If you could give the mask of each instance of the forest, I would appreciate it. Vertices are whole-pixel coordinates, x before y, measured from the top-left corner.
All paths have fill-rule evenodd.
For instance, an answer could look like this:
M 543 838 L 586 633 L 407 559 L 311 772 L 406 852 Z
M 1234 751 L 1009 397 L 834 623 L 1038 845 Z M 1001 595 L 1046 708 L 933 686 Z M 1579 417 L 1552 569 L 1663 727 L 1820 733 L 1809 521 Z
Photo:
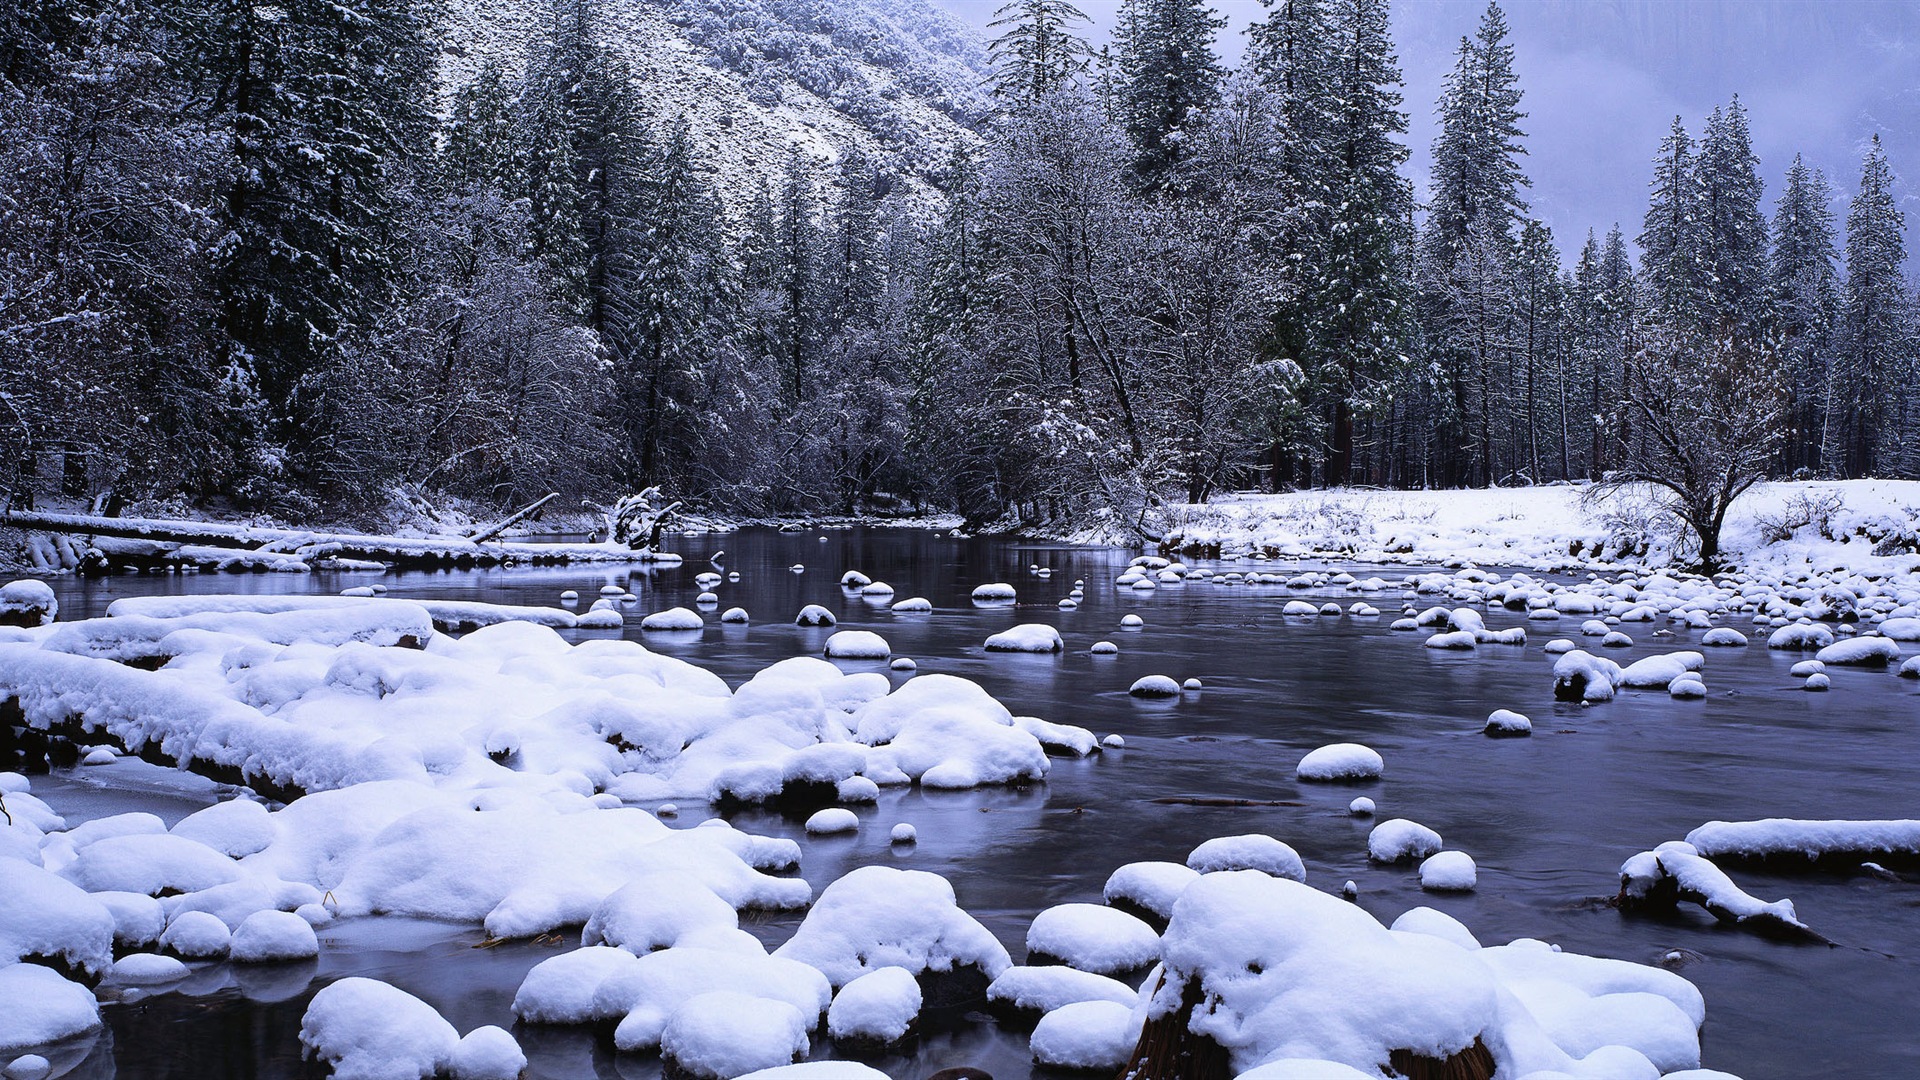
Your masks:
M 1223 22 L 1203 0 L 1129 0 L 1111 45 L 1091 48 L 1086 17 L 1064 0 L 1012 0 L 992 26 L 990 109 L 967 148 L 913 181 L 855 147 L 821 161 L 797 145 L 754 185 L 721 187 L 682 115 L 666 113 L 599 36 L 598 0 L 542 0 L 544 32 L 523 66 L 484 62 L 462 86 L 439 84 L 441 10 L 428 0 L 33 1 L 0 9 L 0 482 L 12 503 L 54 496 L 335 520 L 377 514 L 397 489 L 509 507 L 555 491 L 576 501 L 649 488 L 716 515 L 957 511 L 972 524 L 1056 530 L 1136 522 L 1154 506 L 1241 488 L 1520 486 L 1701 469 L 1716 476 L 1920 476 L 1920 326 L 1894 178 L 1876 137 L 1854 177 L 1829 178 L 1795 160 L 1768 185 L 1738 96 L 1648 148 L 1646 216 L 1559 238 L 1529 214 L 1524 93 L 1499 4 L 1464 34 L 1443 97 L 1424 204 L 1407 172 L 1407 109 L 1384 0 L 1267 0 L 1236 71 L 1218 59 Z

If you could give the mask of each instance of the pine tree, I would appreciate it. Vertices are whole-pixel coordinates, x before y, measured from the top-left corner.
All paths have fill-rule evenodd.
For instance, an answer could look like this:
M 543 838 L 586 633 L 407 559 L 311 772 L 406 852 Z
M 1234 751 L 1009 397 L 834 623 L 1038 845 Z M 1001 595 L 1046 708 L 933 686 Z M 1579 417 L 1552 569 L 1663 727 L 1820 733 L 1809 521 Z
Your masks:
M 1519 193 L 1528 183 L 1516 159 L 1522 154 L 1520 98 L 1504 16 L 1497 4 L 1490 4 L 1473 39 L 1463 39 L 1439 107 L 1441 133 L 1435 144 L 1428 219 L 1421 238 L 1421 319 L 1427 332 L 1426 349 L 1444 390 L 1439 405 L 1443 484 L 1493 483 L 1492 395 L 1498 391 L 1500 365 L 1509 361 L 1513 312 L 1499 307 L 1513 252 L 1514 226 L 1527 207 Z
M 1762 185 L 1756 170 L 1757 159 L 1752 151 L 1746 112 L 1736 96 L 1724 110 L 1716 108 L 1708 120 L 1693 169 L 1699 242 L 1704 246 L 1698 260 L 1704 271 L 1704 316 L 1713 327 L 1736 326 L 1751 334 L 1767 327 L 1767 228 L 1760 209 Z
M 1668 138 L 1663 140 L 1656 155 L 1652 195 L 1638 242 L 1641 252 L 1641 271 L 1647 283 L 1651 308 L 1650 317 L 1670 326 L 1701 326 L 1705 318 L 1707 269 L 1699 259 L 1705 247 L 1694 175 L 1693 141 L 1677 115 Z
M 1829 348 L 1838 308 L 1839 289 L 1831 190 L 1822 172 L 1808 169 L 1797 154 L 1775 209 L 1769 278 L 1770 304 L 1782 342 L 1782 357 L 1788 380 L 1790 429 L 1782 452 L 1786 472 L 1818 468 L 1823 464 L 1822 439 L 1826 425 L 1825 401 L 1829 375 Z
M 1408 362 L 1411 306 L 1412 191 L 1399 171 L 1408 154 L 1399 138 L 1407 131 L 1407 117 L 1400 109 L 1400 73 L 1388 30 L 1389 6 L 1386 0 L 1340 0 L 1333 9 L 1336 34 L 1333 126 L 1327 144 L 1338 167 L 1331 180 L 1325 266 L 1310 286 L 1306 303 L 1313 312 L 1311 364 L 1302 364 L 1327 426 L 1325 482 L 1342 485 L 1350 480 L 1355 458 L 1355 421 L 1385 403 L 1387 390 Z
M 989 28 L 1005 31 L 989 44 L 988 55 L 994 66 L 994 96 L 1021 105 L 1028 105 L 1073 84 L 1085 74 L 1093 51 L 1076 28 L 1091 24 L 1087 16 L 1067 0 L 1013 0 L 997 9 Z
M 1224 72 L 1213 49 L 1215 34 L 1226 23 L 1202 0 L 1128 0 L 1120 28 L 1121 57 L 1120 118 L 1135 148 L 1134 171 L 1142 187 L 1153 191 L 1174 183 L 1174 169 L 1190 154 L 1186 147 L 1209 110 L 1218 103 Z
M 776 345 L 790 409 L 805 403 L 811 392 L 813 366 L 819 333 L 815 310 L 818 299 L 817 270 L 820 240 L 812 162 L 798 146 L 791 148 L 782 172 L 776 206 L 777 228 L 771 261 L 778 308 Z
M 392 298 L 398 195 L 424 152 L 431 122 L 424 108 L 435 55 L 421 13 L 410 0 L 369 0 L 353 7 L 303 0 L 272 8 L 235 0 L 174 12 L 205 117 L 226 136 L 230 181 L 218 209 L 227 236 L 212 253 L 214 288 L 223 300 L 218 325 L 229 343 L 231 363 L 256 378 L 281 437 L 290 441 L 309 480 L 325 484 L 329 471 L 352 468 L 329 447 L 325 423 L 308 422 L 323 402 L 352 335 L 365 329 Z
M 1877 134 L 1865 155 L 1860 186 L 1847 215 L 1847 274 L 1839 333 L 1828 398 L 1829 437 L 1826 448 L 1831 470 L 1845 477 L 1882 475 L 1898 465 L 1900 454 L 1895 441 L 1911 434 L 1890 421 L 1904 379 L 1911 380 L 1912 355 L 1909 334 L 1912 298 L 1902 268 L 1905 258 L 1905 219 L 1893 193 L 1894 179 Z

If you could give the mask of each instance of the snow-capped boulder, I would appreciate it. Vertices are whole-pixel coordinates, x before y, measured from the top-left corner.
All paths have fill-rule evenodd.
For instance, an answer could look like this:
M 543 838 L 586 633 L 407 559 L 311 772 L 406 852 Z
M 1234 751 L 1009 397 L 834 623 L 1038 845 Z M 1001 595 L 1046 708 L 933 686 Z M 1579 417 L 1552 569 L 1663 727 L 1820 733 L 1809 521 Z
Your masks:
M 1143 970 L 1159 959 L 1158 933 L 1138 918 L 1108 906 L 1071 902 L 1042 910 L 1033 920 L 1026 937 L 1029 965 L 1063 964 L 1081 971 L 1110 976 Z
M 422 1080 L 449 1072 L 459 1039 L 456 1031 L 429 1004 L 391 985 L 369 978 L 347 977 L 322 988 L 311 1001 L 301 1022 L 300 1040 L 313 1056 L 327 1063 L 339 1080 Z
M 1320 747 L 1306 754 L 1295 767 L 1297 779 L 1326 782 L 1354 782 L 1378 779 L 1384 771 L 1384 761 L 1377 752 L 1363 745 L 1354 743 L 1338 743 Z
M 1018 625 L 990 636 L 986 640 L 984 646 L 988 651 L 1050 653 L 1062 651 L 1064 645 L 1057 629 L 1045 624 L 1028 623 Z
M 824 655 L 830 659 L 869 660 L 886 660 L 891 652 L 890 644 L 877 633 L 861 630 L 841 630 L 830 636 L 824 646 Z
M 1200 874 L 1231 870 L 1254 870 L 1303 882 L 1307 879 L 1304 863 L 1292 847 L 1277 839 L 1261 834 L 1236 835 L 1205 840 L 1189 854 L 1185 865 Z

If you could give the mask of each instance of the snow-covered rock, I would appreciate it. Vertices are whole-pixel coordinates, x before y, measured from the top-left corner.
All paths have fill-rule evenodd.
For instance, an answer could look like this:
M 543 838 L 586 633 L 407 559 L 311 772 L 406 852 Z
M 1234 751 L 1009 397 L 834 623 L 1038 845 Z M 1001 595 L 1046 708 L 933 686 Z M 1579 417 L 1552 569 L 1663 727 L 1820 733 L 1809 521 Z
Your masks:
M 1010 603 L 1016 600 L 1017 592 L 1011 584 L 1003 583 L 990 583 L 977 586 L 972 590 L 971 599 L 978 604 L 995 604 Z
M 37 964 L 12 964 L 0 967 L 0 1002 L 6 1003 L 6 1008 L 0 1010 L 0 1051 L 14 1051 L 48 1044 L 97 1029 L 102 1024 L 93 992 L 82 985 L 68 980 L 52 970 Z
M 991 980 L 1012 965 L 1009 955 L 992 934 L 957 905 L 950 883 L 935 874 L 881 866 L 858 867 L 826 887 L 791 939 L 773 953 L 776 958 L 798 961 L 820 971 L 835 987 L 844 986 L 869 971 L 891 966 L 903 968 L 920 978 L 930 1004 L 940 1008 L 952 1004 L 948 994 L 969 997 L 982 993 Z M 944 995 L 928 984 L 928 976 L 947 976 Z
M 374 979 L 347 977 L 322 988 L 311 1001 L 301 1022 L 300 1040 L 313 1056 L 327 1063 L 339 1080 L 420 1080 L 450 1071 L 459 1040 L 457 1033 L 431 1006 L 402 990 Z
M 1369 834 L 1368 845 L 1369 857 L 1375 862 L 1390 863 L 1425 858 L 1439 851 L 1444 846 L 1440 834 L 1425 826 L 1407 819 L 1391 819 L 1375 826 Z
M 1442 851 L 1424 859 L 1419 868 L 1421 886 L 1424 890 L 1446 892 L 1470 891 L 1476 887 L 1477 871 L 1474 861 L 1466 853 L 1457 851 Z
M 1154 929 L 1134 916 L 1110 907 L 1081 903 L 1068 903 L 1042 910 L 1033 920 L 1026 937 L 1029 965 L 1057 963 L 1090 973 L 1111 976 L 1145 969 L 1159 959 L 1159 939 Z
M 673 1010 L 663 1029 L 658 1045 L 670 1071 L 697 1080 L 729 1080 L 747 1073 L 794 1062 L 806 1054 L 809 1044 L 807 1032 L 814 1025 L 790 1003 L 742 992 L 722 990 L 695 995 Z
M 35 579 L 19 579 L 0 586 L 0 627 L 38 627 L 54 622 L 58 616 L 59 606 L 53 590 L 43 582 Z
M 276 910 L 262 910 L 249 916 L 233 931 L 229 956 L 234 962 L 247 963 L 279 962 L 310 959 L 318 956 L 319 946 L 312 926 L 298 914 Z
M 1105 1001 L 1084 1001 L 1065 1005 L 1041 1017 L 1030 1038 L 1029 1047 L 1035 1062 L 1044 1066 L 1085 1070 L 1116 1070 L 1126 1065 L 1139 1036 L 1140 1025 L 1131 1006 Z
M 1825 664 L 1840 666 L 1884 667 L 1901 657 L 1901 650 L 1893 640 L 1883 637 L 1867 637 L 1863 636 L 1840 641 L 1820 649 L 1816 654 L 1815 658 Z
M 1173 678 L 1163 675 L 1148 675 L 1138 679 L 1129 687 L 1129 694 L 1136 697 L 1155 698 L 1177 697 L 1180 693 L 1180 686 Z
M 837 623 L 837 619 L 832 612 L 821 606 L 809 604 L 803 607 L 795 619 L 797 625 L 805 626 L 824 627 L 832 626 Z
M 1201 842 L 1188 856 L 1185 865 L 1200 874 L 1229 870 L 1254 870 L 1302 882 L 1306 880 L 1304 862 L 1292 847 L 1272 837 L 1261 834 L 1248 834 L 1236 836 L 1218 837 Z
M 909 1034 L 920 1011 L 922 1000 L 921 990 L 913 973 L 899 967 L 881 967 L 850 981 L 835 995 L 828 1012 L 828 1033 L 841 1049 L 870 1052 L 879 1051 L 899 1042 Z
M 1354 743 L 1338 743 L 1320 747 L 1306 754 L 1297 765 L 1295 774 L 1298 779 L 1328 782 L 1348 782 L 1372 780 L 1381 777 L 1385 764 L 1379 754 L 1366 746 Z
M 861 630 L 841 630 L 830 636 L 824 647 L 824 655 L 831 659 L 886 660 L 892 652 L 888 642 L 877 633 Z
M 1057 628 L 1044 624 L 1027 623 L 1018 625 L 990 636 L 986 639 L 984 647 L 989 651 L 1040 653 L 1060 652 L 1064 647 Z
M 1510 710 L 1500 709 L 1493 712 L 1489 715 L 1483 728 L 1483 733 L 1494 738 L 1529 736 L 1532 732 L 1532 722 L 1527 716 Z

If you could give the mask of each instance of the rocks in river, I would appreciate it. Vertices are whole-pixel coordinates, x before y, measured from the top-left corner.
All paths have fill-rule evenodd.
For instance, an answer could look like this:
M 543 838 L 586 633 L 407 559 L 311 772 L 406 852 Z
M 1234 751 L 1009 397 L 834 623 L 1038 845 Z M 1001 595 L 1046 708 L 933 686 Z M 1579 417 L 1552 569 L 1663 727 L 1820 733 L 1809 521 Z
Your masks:
M 1010 584 L 1004 583 L 987 583 L 975 587 L 971 593 L 971 599 L 977 604 L 1011 604 L 1017 599 L 1016 589 Z
M 1477 871 L 1474 861 L 1466 853 L 1457 851 L 1441 851 L 1428 857 L 1420 864 L 1419 873 L 1422 888 L 1429 891 L 1446 892 L 1460 892 L 1474 890 L 1477 880 Z
M 1185 865 L 1200 874 L 1232 870 L 1253 870 L 1302 882 L 1306 880 L 1304 862 L 1292 847 L 1277 839 L 1260 833 L 1234 836 L 1216 837 L 1203 842 L 1189 854 Z
M 1057 629 L 1047 624 L 1028 623 L 1018 625 L 990 636 L 985 640 L 984 648 L 989 651 L 1040 653 L 1050 653 L 1062 651 L 1064 645 Z
M 301 1021 L 300 1040 L 311 1055 L 328 1064 L 336 1076 L 366 1078 L 423 1077 L 449 1073 L 459 1040 L 457 1032 L 427 1003 L 384 982 L 362 977 L 347 977 L 322 988 L 311 1000 Z
M 912 1033 L 922 1005 L 922 994 L 914 974 L 901 967 L 888 966 L 871 971 L 846 984 L 835 996 L 828 1012 L 828 1032 L 839 1051 L 856 1055 L 879 1055 L 900 1046 Z
M 1027 963 L 1032 966 L 1059 964 L 1090 973 L 1112 977 L 1141 972 L 1159 959 L 1159 941 L 1156 929 L 1134 916 L 1111 907 L 1084 903 L 1068 903 L 1045 909 L 1035 917 L 1026 935 Z
M 646 631 L 698 631 L 704 627 L 704 622 L 700 615 L 690 609 L 677 607 L 647 615 L 641 621 L 641 630 Z
M 805 831 L 811 835 L 833 835 L 853 832 L 858 830 L 858 817 L 850 810 L 835 807 L 823 809 L 810 816 L 805 823 Z
M 1489 715 L 1483 728 L 1483 733 L 1492 738 L 1526 737 L 1532 733 L 1532 722 L 1527 716 L 1511 710 L 1499 709 Z
M 842 630 L 831 635 L 826 642 L 823 652 L 828 659 L 886 660 L 892 652 L 889 643 L 877 633 L 861 630 Z
M 1442 850 L 1443 842 L 1440 834 L 1428 827 L 1407 819 L 1391 819 L 1374 827 L 1368 838 L 1368 856 L 1374 862 L 1391 863 L 1423 859 Z
M 1106 1001 L 1088 1001 L 1069 1004 L 1046 1014 L 1035 1027 L 1029 1042 L 1030 1053 L 1037 1064 L 1053 1068 L 1109 1072 L 1125 1066 L 1138 1039 L 1140 1024 L 1134 1019 L 1132 1006 Z
M 1129 1006 L 1139 997 L 1136 989 L 1115 979 L 1062 965 L 1010 967 L 991 983 L 987 992 L 987 1010 L 1004 1025 L 1015 1030 L 1031 1029 L 1043 1016 L 1067 1005 L 1083 1001 L 1106 1001 Z
M 933 606 L 930 601 L 922 597 L 911 597 L 891 603 L 890 610 L 897 613 L 927 613 L 933 611 Z
M 796 625 L 814 627 L 827 627 L 834 626 L 837 622 L 837 618 L 827 609 L 818 605 L 809 604 L 802 608 L 795 620 Z
M 1296 766 L 1296 778 L 1303 780 L 1329 782 L 1357 782 L 1377 779 L 1383 774 L 1384 762 L 1380 755 L 1372 749 L 1358 743 L 1338 743 L 1320 747 L 1306 754 Z
M 675 1009 L 664 1025 L 658 1045 L 668 1074 L 692 1080 L 728 1080 L 751 1072 L 792 1063 L 805 1055 L 809 1047 L 808 1032 L 816 1021 L 802 1016 L 791 1003 L 739 991 L 724 990 L 695 995 Z
M 1168 698 L 1180 696 L 1180 686 L 1173 678 L 1163 675 L 1149 675 L 1137 679 L 1130 687 L 1129 694 L 1135 697 L 1148 698 Z

